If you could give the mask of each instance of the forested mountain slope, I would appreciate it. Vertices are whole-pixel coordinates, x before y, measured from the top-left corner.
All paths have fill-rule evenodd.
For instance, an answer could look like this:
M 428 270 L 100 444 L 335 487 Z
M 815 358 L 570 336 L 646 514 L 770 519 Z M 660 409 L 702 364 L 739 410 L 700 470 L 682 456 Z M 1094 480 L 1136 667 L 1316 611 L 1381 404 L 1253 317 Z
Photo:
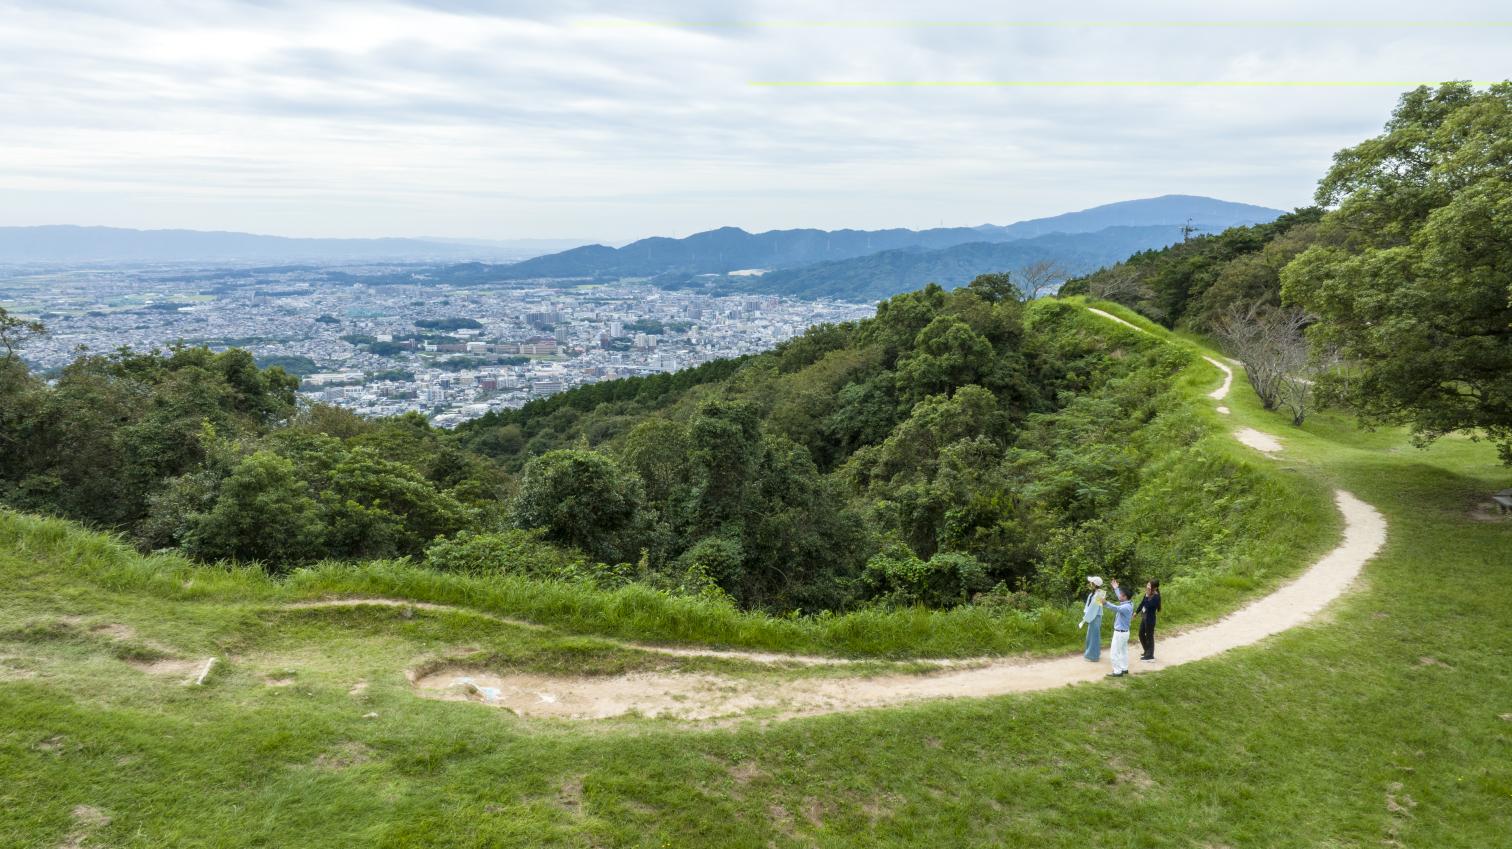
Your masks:
M 1000 242 L 973 242 L 936 250 L 911 248 L 883 252 L 850 259 L 774 271 L 758 277 L 732 278 L 726 282 L 742 290 L 808 298 L 824 298 L 864 302 L 877 301 L 933 282 L 947 289 L 963 285 L 979 275 L 1005 271 L 1012 273 L 1041 262 L 1058 278 L 1088 272 L 1117 262 L 1138 252 L 1164 247 L 1182 239 L 1182 229 L 1175 225 L 1147 226 L 1118 226 L 1087 233 L 1054 233 Z

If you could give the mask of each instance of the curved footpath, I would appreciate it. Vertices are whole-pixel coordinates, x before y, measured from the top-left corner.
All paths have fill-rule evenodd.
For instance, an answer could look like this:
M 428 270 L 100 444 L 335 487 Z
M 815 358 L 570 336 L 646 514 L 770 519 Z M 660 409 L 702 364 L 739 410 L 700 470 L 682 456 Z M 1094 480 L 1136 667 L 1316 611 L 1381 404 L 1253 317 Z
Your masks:
M 812 677 L 776 682 L 702 673 L 663 672 L 597 677 L 574 677 L 521 674 L 498 675 L 455 669 L 436 671 L 412 681 L 422 694 L 436 698 L 479 701 L 520 715 L 574 719 L 602 719 L 633 713 L 690 720 L 735 719 L 747 714 L 778 719 L 888 706 L 939 698 L 980 697 L 1040 690 L 1103 679 L 1106 663 L 1089 663 L 1077 655 L 1045 660 L 926 661 L 946 668 L 939 672 L 841 677 Z M 1214 623 L 1160 639 L 1160 660 L 1131 670 L 1134 675 L 1204 659 L 1303 624 L 1344 593 L 1386 540 L 1386 523 L 1378 511 L 1349 493 L 1338 489 L 1334 499 L 1344 521 L 1343 542 L 1291 582 Z M 673 648 L 626 643 L 630 647 L 673 655 L 722 657 L 762 663 L 821 665 L 854 663 L 845 659 L 694 648 Z M 377 604 L 432 610 L 454 610 L 448 606 L 389 599 L 344 599 L 301 603 L 295 607 Z M 1275 437 L 1246 428 L 1234 435 L 1243 443 L 1267 453 L 1283 448 Z M 1221 386 L 1209 394 L 1222 413 L 1234 374 L 1226 364 L 1204 356 L 1224 374 Z M 1088 308 L 1093 313 L 1143 333 L 1148 332 L 1106 311 Z M 489 615 L 495 619 L 531 628 L 531 624 Z

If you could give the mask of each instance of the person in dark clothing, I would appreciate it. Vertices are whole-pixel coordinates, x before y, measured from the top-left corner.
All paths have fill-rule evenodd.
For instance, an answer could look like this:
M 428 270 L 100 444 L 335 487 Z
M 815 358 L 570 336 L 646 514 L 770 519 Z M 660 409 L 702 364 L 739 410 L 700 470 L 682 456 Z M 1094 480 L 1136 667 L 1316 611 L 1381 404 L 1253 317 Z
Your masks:
M 1141 616 L 1139 639 L 1143 650 L 1141 660 L 1146 661 L 1154 661 L 1154 646 L 1157 615 L 1161 607 L 1161 599 L 1158 580 L 1152 580 L 1147 583 L 1144 594 L 1135 612 Z

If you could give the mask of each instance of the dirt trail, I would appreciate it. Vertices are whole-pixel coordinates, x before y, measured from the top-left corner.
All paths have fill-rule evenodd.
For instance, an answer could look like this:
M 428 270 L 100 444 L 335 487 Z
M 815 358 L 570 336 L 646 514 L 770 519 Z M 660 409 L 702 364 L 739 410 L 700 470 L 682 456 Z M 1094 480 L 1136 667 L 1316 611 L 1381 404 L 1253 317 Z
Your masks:
M 420 693 L 439 698 L 481 701 L 521 715 L 570 719 L 603 719 L 630 713 L 695 720 L 735 717 L 755 711 L 768 718 L 788 718 L 956 697 L 981 697 L 1046 689 L 1102 679 L 1107 670 L 1106 663 L 1088 663 L 1080 655 L 1039 661 L 990 661 L 968 668 L 925 674 L 892 674 L 854 678 L 808 678 L 778 683 L 699 673 L 640 673 L 592 678 L 556 677 L 528 674 L 497 675 L 457 670 L 441 670 L 415 681 Z M 1158 662 L 1131 670 L 1134 675 L 1207 658 L 1305 623 L 1344 591 L 1385 542 L 1385 522 L 1376 510 L 1343 490 L 1334 494 L 1345 523 L 1344 541 L 1293 582 L 1214 623 L 1160 640 Z
M 1146 330 L 1118 316 L 1100 309 L 1088 307 L 1088 311 L 1103 318 L 1107 319 L 1146 335 L 1152 335 Z
M 1213 400 L 1220 402 L 1226 399 L 1231 387 L 1234 375 L 1232 369 L 1227 365 L 1214 357 L 1203 356 L 1204 360 L 1216 367 L 1223 373 L 1224 377 L 1220 386 L 1207 396 Z M 1219 407 L 1220 411 L 1227 413 L 1228 409 L 1224 407 Z
M 1102 679 L 1107 669 L 1104 663 L 1088 663 L 1080 655 L 1037 661 L 990 660 L 925 674 L 887 674 L 855 678 L 806 678 L 778 684 L 703 673 L 642 673 L 592 678 L 555 677 L 527 674 L 497 675 L 458 670 L 440 670 L 414 682 L 420 693 L 437 698 L 480 701 L 521 715 L 570 719 L 603 719 L 632 713 L 692 720 L 729 719 L 750 715 L 779 719 L 886 706 L 943 698 L 980 697 L 1041 690 Z M 1381 513 L 1346 491 L 1336 490 L 1334 499 L 1344 521 L 1343 542 L 1293 581 L 1216 622 L 1160 640 L 1159 661 L 1130 671 L 1135 674 L 1204 659 L 1304 624 L 1344 592 L 1385 543 L 1386 525 Z M 809 663 L 838 662 L 823 658 L 639 646 L 644 649 L 686 655 L 711 655 Z M 1282 449 L 1276 438 L 1246 427 L 1235 435 L 1241 442 L 1266 452 Z M 1217 403 L 1227 399 L 1234 372 L 1220 361 L 1204 357 L 1224 373 L 1223 383 L 1208 396 Z M 1103 310 L 1089 311 L 1144 333 L 1148 332 Z
M 1284 447 L 1278 438 L 1252 428 L 1242 428 L 1234 433 L 1235 438 L 1241 443 L 1249 447 L 1266 454 L 1280 452 Z

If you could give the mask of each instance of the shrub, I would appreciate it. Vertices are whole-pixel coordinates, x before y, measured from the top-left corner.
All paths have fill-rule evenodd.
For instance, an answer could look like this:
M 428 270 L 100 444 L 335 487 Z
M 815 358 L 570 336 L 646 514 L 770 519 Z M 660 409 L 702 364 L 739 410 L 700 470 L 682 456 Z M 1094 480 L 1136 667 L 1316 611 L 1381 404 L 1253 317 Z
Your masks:
M 584 576 L 594 572 L 587 560 L 581 553 L 563 550 L 544 541 L 541 530 L 513 530 L 479 533 L 463 530 L 453 537 L 438 539 L 425 550 L 425 565 L 440 571 L 473 574 L 514 574 L 555 578 Z
M 957 552 L 939 552 L 927 561 L 923 561 L 902 545 L 894 544 L 868 560 L 862 580 L 883 603 L 895 606 L 921 605 L 939 608 L 952 607 L 967 602 L 975 592 L 986 589 L 988 580 L 986 566 L 972 556 Z

